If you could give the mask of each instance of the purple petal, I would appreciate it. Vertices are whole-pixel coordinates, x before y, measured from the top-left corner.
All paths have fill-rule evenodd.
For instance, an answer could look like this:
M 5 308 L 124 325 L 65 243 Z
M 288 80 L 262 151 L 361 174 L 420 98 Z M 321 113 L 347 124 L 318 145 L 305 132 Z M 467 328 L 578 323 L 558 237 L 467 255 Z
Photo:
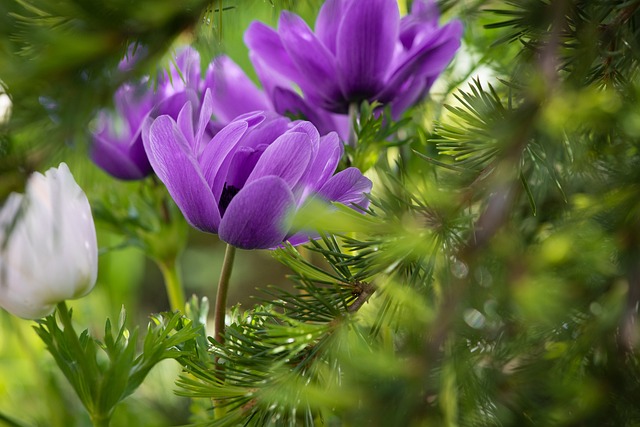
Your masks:
M 406 54 L 397 64 L 393 73 L 388 80 L 386 87 L 378 96 L 381 101 L 387 102 L 394 98 L 399 90 L 412 74 L 416 74 L 425 77 L 437 75 L 443 71 L 455 54 L 460 45 L 460 40 L 462 33 L 462 24 L 458 21 L 453 21 L 423 40 L 419 45 Z
M 205 131 L 211 119 L 213 112 L 213 102 L 209 88 L 205 92 L 202 103 L 198 120 L 197 130 L 194 136 L 196 141 L 202 141 Z
M 263 115 L 265 118 L 264 122 L 256 125 L 251 125 L 245 136 L 241 142 L 242 147 L 243 146 L 255 148 L 261 145 L 269 145 L 281 135 L 287 131 L 290 121 L 285 117 L 278 116 L 276 113 L 264 112 Z
M 224 183 L 239 189 L 244 186 L 249 176 L 255 167 L 262 154 L 268 146 L 266 145 L 260 145 L 255 149 L 248 147 L 239 147 L 235 152 L 229 166 L 226 178 Z
M 142 156 L 140 156 L 139 149 L 142 145 L 140 140 L 139 147 L 132 151 L 132 148 L 105 138 L 105 134 L 101 133 L 93 135 L 94 142 L 91 151 L 91 157 L 94 163 L 109 174 L 119 179 L 126 180 L 137 180 L 143 178 L 152 172 L 150 164 L 144 153 L 144 148 L 142 148 Z M 138 138 L 139 134 L 134 137 Z
M 219 201 L 223 189 L 228 168 L 234 152 L 237 147 L 240 140 L 247 130 L 248 126 L 245 121 L 235 121 L 226 126 L 208 143 L 204 149 L 201 157 L 199 163 L 205 179 L 213 193 L 215 199 Z
M 312 99 L 322 101 L 329 108 L 344 98 L 336 81 L 337 70 L 335 57 L 331 53 L 317 38 L 305 22 L 297 15 L 284 11 L 281 15 L 278 27 L 283 46 L 300 72 L 301 77 L 296 80 L 305 94 Z
M 415 104 L 419 102 L 427 96 L 431 87 L 438 76 L 428 76 L 430 77 L 424 78 L 418 77 L 408 80 L 398 92 L 392 103 L 392 116 L 396 121 L 402 114 L 402 113 Z
M 174 56 L 176 59 L 169 64 L 169 70 L 162 73 L 158 78 L 158 92 L 161 97 L 168 97 L 186 90 L 200 91 L 200 60 L 199 53 L 189 45 L 178 50 Z
M 275 176 L 265 176 L 252 182 L 245 187 L 232 199 L 220 224 L 219 237 L 224 241 L 234 246 L 245 249 L 264 249 L 273 247 L 281 243 L 286 236 L 290 226 L 291 217 L 289 215 L 294 208 L 293 196 L 286 182 Z
M 127 51 L 125 55 L 118 65 L 118 70 L 124 73 L 130 73 L 135 69 L 136 65 L 147 57 L 149 53 L 147 48 L 137 42 L 133 42 L 128 46 Z
M 233 121 L 240 121 L 240 120 L 244 121 L 248 124 L 249 128 L 252 128 L 258 126 L 262 123 L 266 121 L 270 116 L 271 118 L 271 113 L 263 111 L 254 111 L 246 113 L 237 116 Z
M 425 31 L 437 31 L 438 27 L 439 13 L 437 5 L 434 0 L 415 0 L 412 5 L 412 9 L 410 14 L 403 17 L 400 23 L 400 33 L 399 38 L 405 49 L 411 49 L 418 34 Z
M 368 0 L 366 6 L 357 1 L 353 1 L 349 6 L 341 23 L 337 38 L 336 54 L 339 72 L 340 85 L 347 100 L 353 102 L 371 98 L 382 89 L 389 65 L 392 59 L 399 29 L 399 12 L 396 0 Z
M 187 102 L 180 111 L 177 118 L 177 124 L 178 128 L 184 136 L 194 153 L 196 152 L 197 148 L 196 142 L 194 137 L 193 118 L 193 108 L 191 102 Z
M 415 16 L 424 21 L 428 21 L 437 20 L 439 17 L 439 12 L 437 4 L 434 0 L 414 0 L 412 3 L 411 15 Z
M 164 98 L 159 98 L 156 102 L 151 114 L 153 118 L 163 115 L 168 115 L 175 120 L 178 117 L 179 113 L 187 102 L 191 102 L 194 107 L 200 105 L 196 92 L 189 90 L 185 91 L 179 92 Z
M 317 233 L 311 232 L 298 232 L 289 237 L 285 238 L 287 242 L 294 246 L 309 242 L 309 240 L 313 239 L 317 239 L 320 237 Z
M 340 114 L 330 114 L 329 117 L 333 124 L 331 129 L 338 133 L 339 138 L 343 141 L 347 141 L 349 137 L 350 125 L 350 119 L 348 115 Z M 319 129 L 321 133 L 324 133 L 323 130 Z
M 317 192 L 327 181 L 333 175 L 343 153 L 343 147 L 336 133 L 333 132 L 322 137 L 319 145 L 319 149 L 311 164 L 304 175 L 300 180 L 300 186 L 295 191 L 297 206 L 302 205 L 310 194 Z
M 308 136 L 312 146 L 312 156 L 317 152 L 320 139 L 320 135 L 318 131 L 314 125 L 308 121 L 296 121 L 291 123 L 291 128 L 285 133 L 294 133 L 294 132 L 306 134 Z
M 294 81 L 300 80 L 300 74 L 284 47 L 280 38 L 277 32 L 271 28 L 260 22 L 251 23 L 244 36 L 244 40 L 246 44 L 255 56 L 260 58 L 266 66 L 271 68 L 278 73 Z
M 331 53 L 336 54 L 336 37 L 346 10 L 346 9 L 350 2 L 349 0 L 327 0 L 321 8 L 315 23 L 315 32 L 321 42 L 328 48 Z
M 283 88 L 288 90 L 292 90 L 295 84 L 290 78 L 279 73 L 268 65 L 256 52 L 250 52 L 249 56 L 258 77 L 266 93 L 273 101 L 273 94 L 276 89 Z
M 364 194 L 371 192 L 372 182 L 367 178 L 356 168 L 348 168 L 335 175 L 324 184 L 317 194 L 321 197 L 329 201 L 338 202 L 350 207 L 355 207 L 355 205 L 365 208 L 368 206 L 368 200 Z
M 120 115 L 125 118 L 131 132 L 134 133 L 138 129 L 149 113 L 153 108 L 154 104 L 153 95 L 146 81 L 145 83 L 135 84 L 125 83 L 118 89 L 114 95 L 114 102 L 116 109 Z
M 266 176 L 276 176 L 282 179 L 291 188 L 293 188 L 306 171 L 312 154 L 312 145 L 307 134 L 295 132 L 283 134 L 270 145 L 265 151 L 256 165 L 253 171 L 247 180 L 247 184 Z
M 115 96 L 117 111 L 113 112 L 102 111 L 98 116 L 98 130 L 93 133 L 93 144 L 91 152 L 91 157 L 96 164 L 114 177 L 125 180 L 134 180 L 141 179 L 150 174 L 152 170 L 144 150 L 143 143 L 140 135 L 143 122 L 149 114 L 150 108 L 147 104 L 147 99 L 143 96 L 140 100 L 134 92 L 135 88 L 127 86 L 119 89 Z
M 247 76 L 241 68 L 227 56 L 222 56 L 215 59 L 211 65 L 207 73 L 206 87 L 210 88 L 212 96 L 213 106 L 213 113 L 217 121 L 225 124 L 230 122 L 239 115 L 249 112 L 259 110 L 268 110 L 272 108 L 265 94 L 260 90 L 256 86 Z
M 313 191 L 316 191 L 323 186 L 335 171 L 343 153 L 343 147 L 336 133 L 333 132 L 322 137 L 319 146 L 319 150 L 309 169 L 309 179 L 308 183 Z
M 331 115 L 327 112 L 319 108 L 310 106 L 305 100 L 292 90 L 286 89 L 281 87 L 277 87 L 272 94 L 275 111 L 280 114 L 293 116 L 298 118 L 302 118 L 311 122 L 316 127 L 320 134 L 325 134 L 337 129 Z
M 200 230 L 216 233 L 220 222 L 220 216 L 216 202 L 211 191 L 200 170 L 199 166 L 184 137 L 179 131 L 175 122 L 168 115 L 158 117 L 150 126 L 147 135 L 143 137 L 146 151 L 154 170 L 167 189 L 189 223 Z

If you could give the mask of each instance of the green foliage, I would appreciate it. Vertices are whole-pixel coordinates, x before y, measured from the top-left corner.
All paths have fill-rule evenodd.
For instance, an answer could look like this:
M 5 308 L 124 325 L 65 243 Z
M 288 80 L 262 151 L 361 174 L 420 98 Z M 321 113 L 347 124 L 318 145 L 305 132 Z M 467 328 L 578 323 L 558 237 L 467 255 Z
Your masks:
M 181 356 L 180 348 L 198 336 L 199 330 L 177 313 L 166 313 L 153 316 L 147 330 L 143 343 L 142 353 L 136 354 L 138 333 L 136 328 L 132 333 L 125 327 L 126 313 L 122 309 L 116 330 L 114 330 L 110 320 L 106 321 L 103 342 L 97 341 L 85 329 L 78 337 L 71 323 L 71 313 L 63 302 L 58 306 L 57 314 L 64 327 L 60 329 L 55 314 L 51 315 L 40 321 L 35 330 L 46 345 L 57 364 L 76 392 L 95 425 L 107 425 L 117 404 L 135 391 L 153 367 L 164 359 L 175 359 Z
M 348 165 L 359 168 L 363 172 L 373 167 L 380 157 L 385 157 L 387 150 L 393 147 L 404 145 L 408 142 L 398 137 L 398 131 L 408 123 L 408 119 L 393 120 L 390 107 L 384 107 L 376 102 L 370 104 L 365 100 L 360 106 L 352 106 L 350 115 L 352 132 L 349 143 L 346 147 Z
M 640 382 L 638 310 L 640 299 L 640 164 L 639 1 L 525 0 L 439 1 L 447 17 L 459 16 L 465 24 L 465 51 L 472 64 L 465 68 L 458 61 L 430 99 L 397 122 L 382 106 L 364 104 L 353 108 L 353 134 L 344 165 L 365 168 L 375 187 L 365 213 L 316 201 L 301 208 L 293 223 L 319 235 L 304 248 L 282 247 L 272 257 L 289 269 L 293 289 L 271 286 L 261 291 L 258 304 L 231 309 L 223 343 L 213 340 L 206 331 L 208 300 L 191 299 L 186 318 L 173 314 L 155 316 L 137 354 L 137 333 L 108 323 L 102 344 L 48 317 L 36 328 L 90 413 L 107 414 L 142 382 L 151 367 L 164 358 L 176 358 L 184 368 L 177 383 L 177 394 L 193 398 L 193 423 L 208 426 L 264 425 L 345 426 L 631 426 L 640 424 Z M 189 10 L 159 3 L 149 17 L 121 2 L 92 5 L 66 1 L 47 6 L 43 2 L 0 4 L 0 31 L 13 36 L 1 38 L 3 80 L 20 111 L 1 150 L 0 171 L 14 187 L 24 172 L 11 169 L 16 163 L 38 167 L 49 152 L 22 152 L 19 146 L 31 136 L 55 127 L 35 95 L 53 98 L 66 111 L 59 120 L 74 132 L 83 131 L 91 111 L 106 101 L 117 84 L 109 74 L 132 37 L 151 44 L 153 55 L 133 73 L 146 73 L 174 37 L 203 18 L 215 36 L 218 23 L 217 5 L 193 4 Z M 166 194 L 148 180 L 125 195 L 108 192 L 94 208 L 99 220 L 151 254 L 151 247 L 172 247 L 182 223 L 162 214 Z M 296 6 L 311 20 L 320 2 L 273 2 L 275 8 Z M 105 22 L 94 14 L 118 3 L 119 20 Z M 88 37 L 63 56 L 55 57 L 72 35 Z M 55 22 L 51 54 L 41 55 L 43 39 Z M 224 13 L 241 15 L 245 5 L 225 0 Z M 33 58 L 36 63 L 21 76 L 16 58 Z M 206 44 L 205 29 L 198 27 L 197 43 Z M 142 22 L 128 34 L 130 22 Z M 264 288 L 272 278 L 255 284 Z
M 296 293 L 273 287 L 265 292 L 271 304 L 257 306 L 249 312 L 236 312 L 231 323 L 226 330 L 222 344 L 210 339 L 210 360 L 198 358 L 185 359 L 187 370 L 178 383 L 182 390 L 178 393 L 194 397 L 209 397 L 213 399 L 218 417 L 202 425 L 230 426 L 245 422 L 249 425 L 268 425 L 275 422 L 285 425 L 314 425 L 319 418 L 331 415 L 326 412 L 327 405 L 335 405 L 335 397 L 340 396 L 339 407 L 343 409 L 354 403 L 353 397 L 339 386 L 339 362 L 332 353 L 336 343 L 335 335 L 346 329 L 350 329 L 352 313 L 356 313 L 375 291 L 373 286 L 363 281 L 355 280 L 346 264 L 350 261 L 349 256 L 329 249 L 336 249 L 337 241 L 327 237 L 325 249 L 319 244 L 315 247 L 329 259 L 342 258 L 345 265 L 335 266 L 333 272 L 325 272 L 307 260 L 293 247 L 289 246 L 274 252 L 275 257 L 295 270 Z

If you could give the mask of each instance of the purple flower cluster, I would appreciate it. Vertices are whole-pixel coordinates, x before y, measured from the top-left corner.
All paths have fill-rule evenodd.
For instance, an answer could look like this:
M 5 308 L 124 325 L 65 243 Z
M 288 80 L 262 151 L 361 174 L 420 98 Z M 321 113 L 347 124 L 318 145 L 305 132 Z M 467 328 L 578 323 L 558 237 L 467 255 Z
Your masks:
M 343 114 L 348 112 L 349 106 L 365 100 L 391 104 L 396 116 L 425 97 L 434 81 L 452 59 L 460 44 L 462 24 L 455 20 L 442 27 L 438 25 L 439 14 L 434 0 L 415 0 L 410 14 L 400 19 L 397 0 L 369 0 L 365 3 L 358 0 L 327 0 L 321 9 L 316 21 L 315 34 L 299 16 L 285 11 L 281 14 L 277 32 L 259 22 L 254 22 L 245 34 L 245 42 L 249 46 L 251 59 L 267 88 L 277 87 L 282 92 L 287 92 L 291 98 L 295 97 L 294 86 L 299 87 L 305 95 L 306 103 L 330 111 Z
M 302 121 L 294 122 L 272 113 L 259 111 L 239 116 L 211 138 L 207 128 L 214 105 L 207 89 L 198 120 L 193 122 L 191 102 L 186 103 L 175 120 L 167 114 L 147 122 L 149 127 L 143 134 L 145 146 L 152 166 L 191 225 L 203 231 L 217 233 L 223 241 L 243 249 L 272 248 L 286 240 L 294 244 L 309 240 L 305 233 L 291 234 L 289 216 L 311 196 L 358 206 L 367 206 L 366 195 L 371 189 L 371 182 L 353 167 L 334 174 L 342 153 L 342 147 L 336 133 L 330 133 L 322 137 L 311 123 Z
M 349 168 L 334 174 L 343 153 L 342 142 L 349 133 L 348 109 L 364 101 L 376 101 L 390 105 L 395 117 L 425 97 L 434 81 L 449 63 L 459 46 L 462 30 L 460 22 L 453 21 L 442 27 L 438 24 L 439 15 L 433 0 L 415 0 L 410 14 L 400 18 L 396 0 L 368 0 L 365 5 L 356 0 L 327 0 L 318 15 L 314 33 L 299 16 L 283 11 L 276 31 L 258 22 L 252 23 L 245 35 L 252 62 L 264 89 L 260 90 L 230 58 L 223 56 L 214 59 L 203 77 L 200 72 L 200 58 L 195 50 L 188 48 L 178 54 L 170 70 L 159 77 L 153 86 L 147 79 L 123 85 L 115 95 L 115 111 L 99 113 L 92 152 L 93 162 L 119 179 L 140 179 L 154 172 L 164 184 L 190 224 L 203 231 L 219 234 L 221 239 L 237 247 L 248 249 L 276 247 L 286 240 L 297 245 L 311 236 L 291 229 L 290 216 L 311 197 L 342 203 L 358 209 L 367 207 L 371 182 L 357 169 Z

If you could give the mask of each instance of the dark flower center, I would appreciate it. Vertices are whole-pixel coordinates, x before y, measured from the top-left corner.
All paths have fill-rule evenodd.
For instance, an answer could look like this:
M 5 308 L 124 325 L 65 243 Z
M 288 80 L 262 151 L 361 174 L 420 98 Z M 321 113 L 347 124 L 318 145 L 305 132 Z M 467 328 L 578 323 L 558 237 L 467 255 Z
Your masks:
M 240 189 L 226 183 L 225 182 L 223 189 L 218 206 L 220 213 L 221 218 L 226 211 L 227 207 L 235 196 L 240 190 Z

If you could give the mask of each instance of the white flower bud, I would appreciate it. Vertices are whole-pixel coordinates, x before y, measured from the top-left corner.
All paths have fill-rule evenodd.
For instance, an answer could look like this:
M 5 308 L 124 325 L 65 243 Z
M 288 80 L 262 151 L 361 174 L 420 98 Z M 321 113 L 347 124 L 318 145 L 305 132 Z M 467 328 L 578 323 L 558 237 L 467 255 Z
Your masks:
M 0 306 L 15 315 L 30 319 L 41 318 L 53 312 L 57 303 L 89 294 L 95 284 L 97 275 L 97 248 L 96 233 L 89 203 L 82 189 L 78 186 L 65 163 L 61 163 L 58 168 L 52 168 L 44 174 L 35 173 L 29 178 L 25 194 L 11 194 L 0 211 Z

